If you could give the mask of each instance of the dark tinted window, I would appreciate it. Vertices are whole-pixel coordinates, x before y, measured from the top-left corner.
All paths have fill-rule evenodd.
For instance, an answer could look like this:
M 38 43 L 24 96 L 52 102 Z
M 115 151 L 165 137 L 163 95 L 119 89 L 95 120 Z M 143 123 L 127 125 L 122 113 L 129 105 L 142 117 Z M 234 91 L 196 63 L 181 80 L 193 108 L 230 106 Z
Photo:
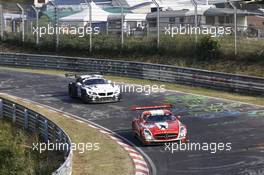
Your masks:
M 176 117 L 175 117 L 171 115 L 158 115 L 154 116 L 150 116 L 146 117 L 145 121 L 147 122 L 151 122 L 149 123 L 154 122 L 161 122 L 172 121 L 176 120 Z
M 103 79 L 91 79 L 89 80 L 85 80 L 84 83 L 86 85 L 90 85 L 103 84 L 107 84 L 107 81 Z

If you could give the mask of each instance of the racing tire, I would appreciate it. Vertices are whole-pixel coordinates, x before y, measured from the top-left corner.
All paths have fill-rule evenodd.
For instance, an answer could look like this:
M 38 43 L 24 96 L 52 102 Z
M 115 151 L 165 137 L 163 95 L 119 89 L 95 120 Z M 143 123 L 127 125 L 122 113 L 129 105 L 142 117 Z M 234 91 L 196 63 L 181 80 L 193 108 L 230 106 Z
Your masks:
M 138 135 L 139 142 L 140 141 L 142 146 L 145 147 L 149 145 L 147 144 L 146 143 L 143 139 L 143 137 L 141 133 L 139 137 Z
M 122 94 L 119 94 L 118 98 L 118 102 L 122 101 Z
M 77 88 L 74 83 L 70 83 L 68 87 L 68 92 L 70 97 L 72 98 L 76 98 L 77 96 Z
M 139 140 L 139 137 L 137 133 L 135 132 L 132 133 L 132 134 L 134 138 Z
M 88 95 L 87 94 L 85 90 L 81 90 L 81 99 L 83 103 L 91 103 L 91 100 L 90 100 Z

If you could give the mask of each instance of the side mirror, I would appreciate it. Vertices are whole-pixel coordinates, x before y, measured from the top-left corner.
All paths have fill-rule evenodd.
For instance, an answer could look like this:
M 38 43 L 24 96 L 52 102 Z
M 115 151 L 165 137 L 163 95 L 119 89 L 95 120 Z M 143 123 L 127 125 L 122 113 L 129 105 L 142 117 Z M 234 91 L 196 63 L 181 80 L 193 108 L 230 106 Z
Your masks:
M 179 116 L 175 117 L 179 120 L 181 119 L 181 116 Z
M 110 80 L 106 81 L 110 84 L 113 82 Z
M 79 86 L 83 85 L 79 82 L 77 82 L 77 85 Z

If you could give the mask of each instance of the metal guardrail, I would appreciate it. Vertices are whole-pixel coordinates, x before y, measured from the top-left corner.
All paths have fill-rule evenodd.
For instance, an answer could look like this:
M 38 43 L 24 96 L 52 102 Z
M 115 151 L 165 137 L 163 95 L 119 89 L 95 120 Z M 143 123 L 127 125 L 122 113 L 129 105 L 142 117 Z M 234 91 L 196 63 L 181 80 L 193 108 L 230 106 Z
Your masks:
M 174 66 L 136 62 L 113 60 L 86 58 L 68 57 L 44 55 L 27 54 L 15 53 L 17 54 L 9 53 L 0 53 L 0 65 L 4 66 L 21 67 L 48 69 L 56 69 L 72 71 L 83 71 L 102 72 L 103 74 L 107 74 L 135 78 L 160 81 L 187 85 L 214 89 L 258 95 L 264 95 L 264 78 L 260 77 L 248 76 L 202 70 L 199 69 L 185 68 Z
M 52 175 L 71 175 L 72 173 L 72 161 L 73 153 L 71 147 L 70 149 L 71 144 L 71 141 L 68 135 L 60 128 L 54 123 L 46 118 L 46 117 L 30 109 L 28 109 L 23 106 L 11 101 L 1 97 L 0 100 L 0 119 L 4 118 L 10 121 L 20 127 L 21 127 L 30 132 L 38 133 L 41 139 L 43 139 L 46 143 L 49 139 L 52 143 L 58 143 L 67 144 L 69 147 L 64 150 L 63 151 L 65 159 L 64 163 L 54 172 L 53 171 Z

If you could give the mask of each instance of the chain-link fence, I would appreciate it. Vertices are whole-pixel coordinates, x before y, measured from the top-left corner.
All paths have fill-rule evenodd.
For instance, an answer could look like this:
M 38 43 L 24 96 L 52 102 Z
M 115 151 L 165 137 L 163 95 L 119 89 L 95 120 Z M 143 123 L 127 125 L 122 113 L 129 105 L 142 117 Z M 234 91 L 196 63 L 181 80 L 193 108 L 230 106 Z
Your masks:
M 134 11 L 121 5 L 110 8 L 100 8 L 94 2 L 90 3 L 86 2 L 77 9 L 61 6 L 51 3 L 40 9 L 36 9 L 29 5 L 23 5 L 6 3 L 1 6 L 1 39 L 8 42 L 25 43 L 34 47 L 41 47 L 52 50 L 55 48 L 75 48 L 92 52 L 98 50 L 117 50 L 122 47 L 129 48 L 135 46 L 132 51 L 136 48 L 143 50 L 144 47 L 152 49 L 158 47 L 165 48 L 166 51 L 176 49 L 174 54 L 178 54 L 182 52 L 186 52 L 186 49 L 194 47 L 205 35 L 218 42 L 221 51 L 227 54 L 232 55 L 238 54 L 242 55 L 247 54 L 263 54 L 264 50 L 264 17 L 263 12 L 257 11 L 248 11 L 237 9 L 232 4 L 224 8 L 210 8 L 205 10 L 194 4 L 192 10 L 185 10 L 158 11 L 152 8 L 152 12 L 147 14 L 139 13 L 131 13 Z

